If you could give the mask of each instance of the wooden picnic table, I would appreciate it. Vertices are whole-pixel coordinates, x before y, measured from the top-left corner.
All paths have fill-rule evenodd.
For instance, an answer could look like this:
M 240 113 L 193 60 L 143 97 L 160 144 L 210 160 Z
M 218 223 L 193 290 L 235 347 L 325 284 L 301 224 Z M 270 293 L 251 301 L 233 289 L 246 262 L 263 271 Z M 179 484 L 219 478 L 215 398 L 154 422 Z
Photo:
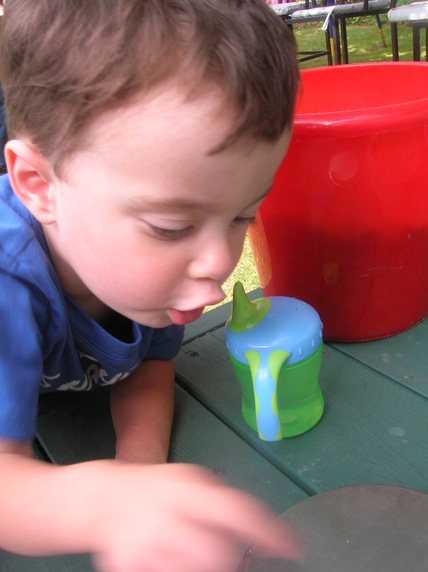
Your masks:
M 245 424 L 241 415 L 241 389 L 230 364 L 225 344 L 224 324 L 230 313 L 230 305 L 224 305 L 203 315 L 199 320 L 186 328 L 185 343 L 177 358 L 176 409 L 169 461 L 199 463 L 220 475 L 230 484 L 259 496 L 279 514 L 314 495 L 342 487 L 367 484 L 392 485 L 428 494 L 428 319 L 404 333 L 385 339 L 363 343 L 325 343 L 319 383 L 325 399 L 325 411 L 319 423 L 305 434 L 277 442 L 264 442 Z M 109 413 L 108 394 L 101 390 L 84 394 L 67 393 L 49 396 L 41 400 L 35 454 L 50 462 L 64 464 L 114 456 L 114 433 Z M 88 554 L 43 558 L 27 558 L 0 552 L 0 571 L 5 572 L 91 572 L 92 568 Z

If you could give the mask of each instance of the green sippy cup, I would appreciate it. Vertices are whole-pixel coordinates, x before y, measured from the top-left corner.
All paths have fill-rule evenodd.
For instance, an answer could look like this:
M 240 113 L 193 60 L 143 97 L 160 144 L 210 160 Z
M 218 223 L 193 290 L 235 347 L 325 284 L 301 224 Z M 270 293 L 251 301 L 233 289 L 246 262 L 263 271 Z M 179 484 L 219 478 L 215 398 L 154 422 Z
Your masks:
M 226 325 L 226 341 L 232 365 L 242 387 L 242 414 L 248 425 L 257 432 L 261 440 L 274 441 L 298 435 L 312 428 L 322 416 L 324 403 L 318 380 L 322 355 L 322 324 L 318 313 L 307 303 L 293 298 L 278 296 L 249 300 L 241 283 L 237 282 L 234 288 L 232 314 Z

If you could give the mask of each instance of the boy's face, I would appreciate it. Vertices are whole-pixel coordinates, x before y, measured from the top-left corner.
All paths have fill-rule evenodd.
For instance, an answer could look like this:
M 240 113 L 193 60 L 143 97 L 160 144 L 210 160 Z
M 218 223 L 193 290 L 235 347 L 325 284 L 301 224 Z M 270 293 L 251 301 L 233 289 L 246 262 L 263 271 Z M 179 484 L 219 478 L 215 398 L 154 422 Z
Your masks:
M 205 305 L 214 305 L 224 298 L 221 286 L 239 260 L 247 227 L 272 184 L 274 176 L 288 145 L 290 134 L 286 133 L 277 143 L 239 143 L 218 153 L 210 154 L 210 150 L 224 140 L 234 123 L 231 111 L 220 111 L 220 95 L 214 90 L 193 101 L 187 101 L 174 89 L 105 116 L 95 122 L 83 149 L 73 154 L 65 166 L 64 180 L 55 179 L 52 185 L 56 221 L 43 227 L 63 289 L 95 318 L 105 305 L 138 322 L 153 327 L 187 323 L 199 317 Z

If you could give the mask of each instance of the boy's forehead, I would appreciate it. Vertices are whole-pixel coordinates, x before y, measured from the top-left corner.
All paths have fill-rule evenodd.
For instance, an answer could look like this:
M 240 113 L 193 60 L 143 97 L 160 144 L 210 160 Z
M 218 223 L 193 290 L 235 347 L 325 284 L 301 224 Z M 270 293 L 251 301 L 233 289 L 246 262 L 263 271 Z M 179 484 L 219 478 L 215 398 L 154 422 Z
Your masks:
M 197 141 L 194 156 L 184 153 L 181 147 L 169 157 L 167 149 L 158 162 L 156 157 L 142 166 L 138 165 L 136 170 L 144 183 L 129 196 L 131 210 L 176 213 L 186 211 L 190 213 L 198 211 L 221 213 L 225 207 L 236 208 L 240 210 L 257 206 L 271 190 L 274 176 L 285 153 L 290 137 L 289 130 L 275 143 L 259 143 L 247 148 L 239 146 L 227 148 L 214 155 L 200 155 Z
M 273 172 L 278 166 L 278 159 L 285 151 L 287 141 L 263 142 L 248 138 L 237 141 L 217 152 L 212 151 L 229 136 L 236 120 L 235 111 L 225 104 L 224 93 L 214 86 L 192 99 L 182 90 L 172 89 L 155 92 L 148 98 L 137 99 L 123 107 L 107 113 L 98 118 L 88 133 L 83 145 L 69 164 L 71 177 L 88 160 L 91 164 L 93 173 L 105 163 L 113 165 L 121 174 L 124 186 L 140 190 L 131 193 L 130 198 L 135 208 L 144 208 L 149 201 L 151 209 L 166 208 L 172 211 L 176 208 L 191 210 L 218 207 L 219 201 L 216 197 L 219 187 L 231 189 L 237 186 L 247 186 L 253 189 L 248 198 L 248 206 L 262 198 L 272 183 Z M 141 187 L 135 186 L 134 181 L 142 181 Z
M 225 130 L 224 136 L 227 136 L 227 130 L 232 127 L 236 116 L 236 110 L 229 104 L 223 91 L 219 86 L 213 85 L 206 86 L 195 93 L 190 93 L 183 87 L 174 83 L 169 83 L 146 94 L 135 97 L 130 101 L 117 108 L 106 111 L 94 121 L 88 130 L 91 138 L 101 135 L 101 141 L 106 141 L 102 133 L 108 130 L 111 136 L 125 136 L 127 132 L 141 135 L 149 133 L 154 135 L 161 130 L 164 137 L 172 136 L 178 130 L 185 129 L 206 129 L 207 118 L 212 122 L 210 131 L 215 132 L 219 126 L 218 121 L 213 121 L 220 118 Z

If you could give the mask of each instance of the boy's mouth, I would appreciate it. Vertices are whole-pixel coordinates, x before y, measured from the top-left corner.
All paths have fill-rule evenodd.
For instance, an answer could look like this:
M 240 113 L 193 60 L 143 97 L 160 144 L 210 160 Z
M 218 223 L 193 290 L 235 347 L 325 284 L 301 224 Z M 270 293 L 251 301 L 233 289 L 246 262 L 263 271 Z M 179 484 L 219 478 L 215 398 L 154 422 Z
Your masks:
M 170 319 L 174 324 L 179 325 L 184 325 L 188 323 L 192 322 L 198 319 L 203 313 L 204 307 L 203 307 L 187 311 L 183 311 L 172 309 L 168 310 L 168 315 Z

